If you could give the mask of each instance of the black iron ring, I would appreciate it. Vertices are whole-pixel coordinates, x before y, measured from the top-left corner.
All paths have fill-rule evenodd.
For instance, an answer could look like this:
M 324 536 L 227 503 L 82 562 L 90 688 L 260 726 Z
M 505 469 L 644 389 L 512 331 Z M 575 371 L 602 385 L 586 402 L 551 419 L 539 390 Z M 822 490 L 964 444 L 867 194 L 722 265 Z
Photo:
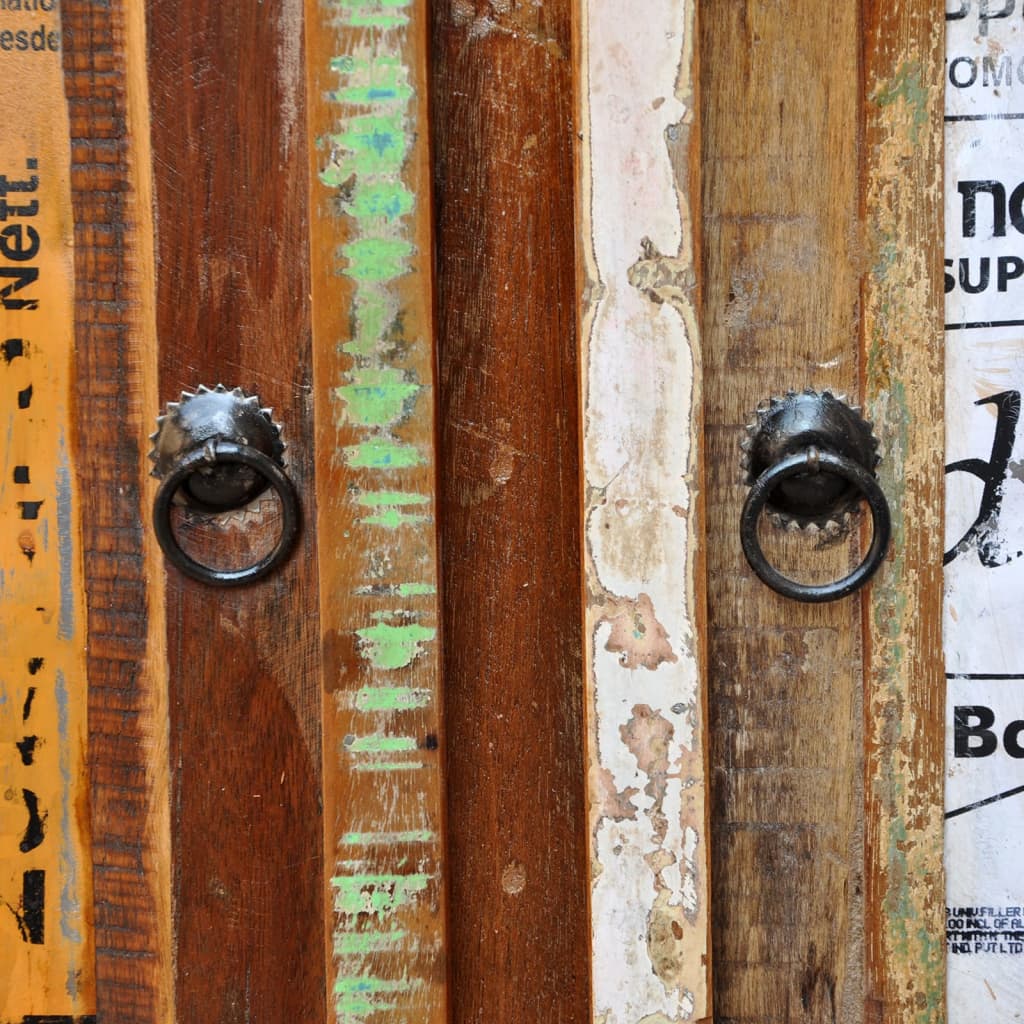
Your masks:
M 298 534 L 299 520 L 298 498 L 294 486 L 282 468 L 275 461 L 254 447 L 219 440 L 213 445 L 194 449 L 183 455 L 163 479 L 154 503 L 154 524 L 157 538 L 168 560 L 187 576 L 205 584 L 224 587 L 243 585 L 260 579 L 277 567 L 287 558 Z M 174 495 L 187 478 L 203 466 L 214 462 L 226 462 L 246 465 L 262 475 L 276 492 L 281 506 L 282 522 L 280 535 L 273 549 L 252 565 L 240 569 L 224 570 L 212 568 L 197 561 L 183 551 L 174 533 L 171 523 L 171 511 Z
M 813 603 L 829 602 L 847 596 L 868 581 L 881 565 L 889 546 L 891 534 L 891 521 L 888 503 L 874 475 L 851 459 L 812 448 L 808 448 L 771 465 L 756 479 L 749 492 L 742 511 L 740 532 L 743 551 L 752 569 L 762 581 L 781 595 L 799 601 Z M 758 520 L 773 491 L 782 480 L 804 473 L 823 470 L 840 475 L 860 489 L 871 510 L 873 529 L 871 544 L 861 563 L 847 576 L 837 581 L 820 585 L 802 584 L 783 575 L 767 561 L 757 536 Z

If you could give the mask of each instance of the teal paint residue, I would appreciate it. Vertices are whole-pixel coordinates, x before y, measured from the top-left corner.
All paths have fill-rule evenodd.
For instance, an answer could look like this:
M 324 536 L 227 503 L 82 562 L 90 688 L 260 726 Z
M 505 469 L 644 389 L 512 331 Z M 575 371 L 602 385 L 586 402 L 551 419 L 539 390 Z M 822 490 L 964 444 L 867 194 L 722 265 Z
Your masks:
M 382 217 L 390 221 L 404 216 L 411 212 L 414 206 L 414 195 L 402 186 L 371 185 L 367 187 L 355 186 L 348 208 L 351 215 L 358 219 L 367 219 Z
M 411 830 L 402 832 L 364 833 L 355 832 L 345 833 L 340 841 L 343 846 L 359 846 L 392 845 L 406 843 L 423 843 L 434 842 L 438 837 L 432 830 Z
M 359 282 L 369 283 L 393 280 L 406 274 L 410 271 L 409 259 L 415 249 L 411 244 L 403 240 L 359 239 L 342 247 L 340 252 L 349 262 L 343 273 Z
M 921 67 L 917 62 L 903 64 L 891 81 L 881 84 L 870 94 L 870 100 L 882 107 L 889 106 L 901 101 L 908 105 L 911 122 L 911 141 L 916 144 L 919 140 L 920 129 L 928 124 L 929 115 L 928 108 L 929 93 L 923 82 Z
M 413 623 L 400 625 L 378 622 L 372 626 L 356 630 L 357 635 L 366 643 L 360 650 L 365 658 L 378 669 L 391 670 L 407 667 L 422 651 L 422 644 L 436 637 L 436 629 Z
M 372 761 L 357 764 L 353 766 L 353 770 L 360 772 L 385 773 L 415 771 L 425 768 L 425 764 L 421 762 L 404 761 L 398 762 L 384 762 Z

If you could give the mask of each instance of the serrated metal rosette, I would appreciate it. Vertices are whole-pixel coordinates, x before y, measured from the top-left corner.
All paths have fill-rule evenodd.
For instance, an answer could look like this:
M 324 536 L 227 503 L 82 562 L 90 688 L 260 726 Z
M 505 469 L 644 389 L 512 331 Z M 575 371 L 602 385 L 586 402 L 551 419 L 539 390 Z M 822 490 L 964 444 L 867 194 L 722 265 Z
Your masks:
M 810 388 L 767 399 L 758 405 L 741 444 L 741 464 L 747 485 L 751 485 L 770 467 L 790 456 L 811 450 L 830 453 L 853 460 L 873 475 L 880 460 L 878 439 L 873 435 L 873 425 L 862 417 L 861 408 L 846 404 L 845 396 Z M 859 511 L 862 495 L 859 489 L 837 473 L 809 470 L 779 483 L 766 503 L 765 514 L 774 525 L 789 531 L 803 531 L 829 539 L 847 533 Z

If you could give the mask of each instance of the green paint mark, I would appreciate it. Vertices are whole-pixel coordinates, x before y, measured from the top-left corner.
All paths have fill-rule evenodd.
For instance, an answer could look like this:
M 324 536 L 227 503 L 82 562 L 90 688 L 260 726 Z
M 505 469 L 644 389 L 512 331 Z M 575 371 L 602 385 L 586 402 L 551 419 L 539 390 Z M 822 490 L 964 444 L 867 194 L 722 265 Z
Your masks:
M 346 413 L 350 421 L 363 426 L 383 426 L 392 424 L 408 414 L 410 400 L 415 399 L 422 387 L 418 384 L 407 380 L 405 372 L 389 366 L 360 368 L 352 374 L 352 383 L 337 388 L 336 392 L 346 404 Z
M 398 992 L 407 992 L 415 987 L 415 982 L 405 978 L 391 979 L 383 979 L 370 976 L 337 978 L 334 988 L 336 994 L 353 993 L 368 995 L 388 994 Z
M 414 91 L 408 83 L 408 71 L 399 57 L 380 55 L 371 60 L 346 55 L 332 59 L 330 63 L 331 69 L 339 73 L 352 76 L 349 84 L 329 94 L 329 98 L 337 102 L 354 105 L 371 106 L 392 103 L 407 104 Z
M 407 761 L 405 762 L 367 762 L 354 765 L 353 770 L 360 772 L 387 773 L 402 771 L 410 771 L 419 770 L 425 768 L 425 764 L 421 762 L 415 762 Z
M 391 915 L 398 909 L 411 903 L 417 895 L 425 891 L 430 881 L 430 876 L 422 873 L 407 875 L 382 874 L 378 875 L 361 874 L 350 876 L 336 876 L 331 879 L 331 884 L 335 891 L 334 908 L 338 914 L 354 916 L 364 913 L 372 914 L 380 918 Z
M 375 437 L 361 443 L 344 449 L 347 463 L 354 468 L 381 469 L 399 469 L 408 468 L 422 464 L 425 460 L 419 450 L 414 446 L 380 437 Z
M 870 96 L 872 101 L 883 107 L 892 105 L 899 101 L 904 101 L 909 106 L 911 117 L 911 138 L 914 143 L 918 142 L 920 129 L 928 123 L 928 90 L 922 83 L 921 66 L 916 62 L 910 62 L 902 65 L 893 79 L 889 82 L 878 86 Z
M 399 239 L 361 238 L 341 247 L 341 253 L 350 263 L 344 271 L 345 275 L 359 282 L 378 282 L 389 281 L 407 274 L 410 270 L 408 259 L 415 249 L 409 242 Z
M 357 710 L 364 712 L 380 712 L 401 711 L 426 708 L 431 705 L 433 699 L 431 690 L 426 689 L 406 687 L 366 686 L 355 693 L 354 704 Z
M 426 495 L 410 492 L 386 491 L 364 491 L 358 495 L 357 500 L 359 504 L 370 507 L 414 505 L 422 505 L 429 504 L 431 499 Z
M 378 356 L 381 341 L 387 333 L 387 325 L 396 319 L 398 305 L 394 297 L 379 288 L 364 288 L 359 290 L 353 305 L 354 339 L 340 345 L 343 351 L 352 355 L 367 358 Z
M 386 29 L 400 28 L 408 24 L 409 16 L 399 12 L 409 6 L 411 0 L 327 0 L 331 5 L 342 9 L 346 12 L 348 23 L 355 27 L 376 27 Z
M 405 129 L 404 114 L 364 114 L 349 119 L 345 131 L 327 136 L 334 151 L 333 162 L 321 173 L 321 180 L 328 185 L 339 185 L 353 173 L 359 178 L 365 175 L 398 175 L 406 158 L 410 139 Z
M 334 936 L 334 952 L 336 956 L 364 956 L 372 953 L 389 952 L 401 945 L 408 935 L 405 929 L 392 929 L 385 931 L 337 932 Z
M 363 655 L 377 668 L 386 670 L 407 667 L 422 651 L 421 644 L 436 637 L 436 629 L 414 623 L 398 626 L 379 622 L 372 626 L 357 630 L 357 635 L 366 642 L 368 646 Z
M 389 736 L 382 734 L 372 734 L 361 737 L 346 736 L 343 742 L 344 749 L 351 754 L 396 753 L 401 752 L 414 751 L 418 749 L 418 743 L 415 737 L 403 736 Z
M 348 832 L 341 837 L 341 844 L 348 846 L 360 846 L 391 845 L 405 843 L 429 843 L 434 841 L 437 837 L 435 833 L 429 830 L 410 830 L 410 831 L 375 833 Z
M 413 209 L 415 200 L 413 194 L 400 184 L 386 183 L 355 188 L 349 207 L 350 215 L 359 220 L 381 217 L 391 221 L 406 215 Z
M 380 513 L 362 518 L 360 522 L 369 525 L 374 525 L 393 530 L 403 526 L 416 526 L 430 521 L 430 517 L 426 516 L 406 513 L 395 509 L 390 509 Z

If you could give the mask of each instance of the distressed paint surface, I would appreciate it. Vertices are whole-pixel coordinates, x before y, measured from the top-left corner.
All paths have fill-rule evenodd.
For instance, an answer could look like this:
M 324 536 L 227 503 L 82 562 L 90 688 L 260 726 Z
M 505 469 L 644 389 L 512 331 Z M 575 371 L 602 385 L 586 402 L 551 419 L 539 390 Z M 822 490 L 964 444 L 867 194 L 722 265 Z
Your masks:
M 325 831 L 328 871 L 328 1019 L 337 1022 L 442 1021 L 446 1018 L 439 665 L 434 488 L 433 338 L 429 187 L 423 91 L 425 4 L 411 0 L 307 0 L 306 31 L 312 154 L 312 247 L 314 315 L 314 379 L 317 398 L 318 508 L 325 685 Z
M 86 757 L 86 705 L 85 622 L 78 492 L 75 484 L 72 385 L 74 275 L 68 115 L 61 67 L 59 15 L 0 12 L 0 30 L 40 34 L 42 45 L 23 51 L 6 49 L 0 56 L 4 77 L 23 88 L 17 116 L 5 118 L 0 133 L 0 306 L 3 457 L 0 464 L 0 948 L 0 1021 L 95 1019 L 95 977 Z
M 941 267 L 943 21 L 931 5 L 905 0 L 901 3 L 869 5 L 864 66 L 865 209 L 868 264 L 862 321 L 867 409 L 885 456 L 877 472 L 893 513 L 892 553 L 871 586 L 865 622 L 865 815 L 866 975 L 868 1019 L 903 1024 L 941 1024 L 945 1019 L 945 936 L 942 828 L 944 684 L 941 627 L 943 536 L 943 369 Z
M 647 0 L 631 6 L 627 20 L 615 6 L 592 1 L 583 4 L 580 26 L 581 254 L 585 269 L 583 339 L 585 617 L 591 877 L 593 1015 L 602 1024 L 647 1024 L 710 1019 L 705 714 L 701 677 L 702 566 L 694 542 L 700 529 L 698 288 L 692 212 L 699 196 L 692 167 L 699 156 L 695 94 L 694 5 L 686 0 Z

